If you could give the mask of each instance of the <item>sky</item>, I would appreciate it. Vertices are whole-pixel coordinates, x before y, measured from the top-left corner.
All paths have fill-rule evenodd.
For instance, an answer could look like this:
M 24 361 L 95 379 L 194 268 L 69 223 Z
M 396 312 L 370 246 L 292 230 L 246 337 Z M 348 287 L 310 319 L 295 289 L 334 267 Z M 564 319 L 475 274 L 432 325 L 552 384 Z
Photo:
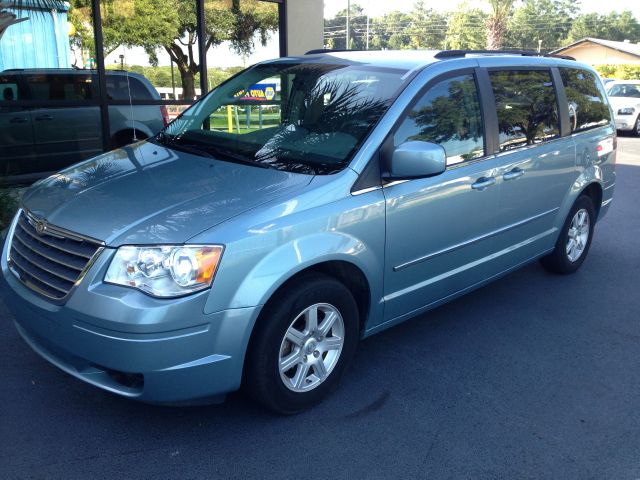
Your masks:
M 251 56 L 241 59 L 229 49 L 229 44 L 224 44 L 209 51 L 207 57 L 207 62 L 210 67 L 227 67 L 243 65 L 247 66 L 257 62 L 279 57 L 279 50 L 278 35 L 273 34 L 266 47 L 258 45 Z M 615 11 L 631 10 L 636 18 L 640 21 L 640 0 L 581 0 L 582 11 L 586 13 L 590 12 L 607 13 Z M 362 6 L 371 16 L 379 16 L 394 10 L 407 12 L 411 10 L 416 0 L 350 0 Z M 106 63 L 119 62 L 118 54 L 125 54 L 125 62 L 129 64 L 148 65 L 148 59 L 142 48 L 119 48 L 106 59 Z M 331 18 L 339 11 L 346 8 L 348 0 L 324 0 L 324 18 Z M 448 2 L 425 0 L 425 4 L 428 8 L 432 8 L 443 11 L 455 9 L 457 4 L 462 2 L 454 0 Z M 166 54 L 159 52 L 160 65 L 169 65 L 169 60 Z M 477 1 L 470 0 L 466 3 L 477 5 Z

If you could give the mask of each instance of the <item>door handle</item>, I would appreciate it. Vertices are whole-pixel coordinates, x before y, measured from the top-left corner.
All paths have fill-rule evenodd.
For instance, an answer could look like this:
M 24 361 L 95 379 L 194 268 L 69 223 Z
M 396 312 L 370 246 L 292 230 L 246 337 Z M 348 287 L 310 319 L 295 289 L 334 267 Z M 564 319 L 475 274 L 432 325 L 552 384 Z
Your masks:
M 524 175 L 525 171 L 517 167 L 503 175 L 503 179 L 506 181 L 516 179 Z
M 25 117 L 14 117 L 9 120 L 10 123 L 27 123 L 28 121 L 29 120 Z
M 50 121 L 53 119 L 51 115 L 40 115 L 42 116 L 38 116 L 34 119 L 37 121 Z
M 480 177 L 476 182 L 471 185 L 471 188 L 475 190 L 483 190 L 490 186 L 495 184 L 497 182 L 496 181 L 495 177 Z

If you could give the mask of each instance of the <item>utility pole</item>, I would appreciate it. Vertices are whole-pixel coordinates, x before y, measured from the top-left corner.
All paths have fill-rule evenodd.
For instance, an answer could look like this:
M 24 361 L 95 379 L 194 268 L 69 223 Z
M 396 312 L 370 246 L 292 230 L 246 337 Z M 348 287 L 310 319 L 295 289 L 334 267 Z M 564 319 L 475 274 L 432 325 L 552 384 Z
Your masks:
M 367 15 L 366 34 L 366 48 L 364 49 L 368 50 L 369 48 L 369 41 L 370 23 L 370 19 L 368 11 L 367 10 Z
M 348 50 L 350 47 L 350 0 L 347 0 L 347 4 L 346 25 L 346 49 Z

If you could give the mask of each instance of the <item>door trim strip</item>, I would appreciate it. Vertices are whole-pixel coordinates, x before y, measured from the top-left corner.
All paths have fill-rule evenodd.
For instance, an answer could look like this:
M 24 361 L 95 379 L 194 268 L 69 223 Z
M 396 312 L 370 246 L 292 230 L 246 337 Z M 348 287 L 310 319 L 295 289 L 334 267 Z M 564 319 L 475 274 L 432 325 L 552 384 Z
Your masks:
M 500 234 L 521 226 L 558 211 L 559 207 L 554 208 L 536 215 L 520 221 L 492 231 L 485 234 L 451 246 L 431 253 L 426 255 L 409 261 L 393 267 L 393 271 L 398 271 L 447 253 L 457 250 L 475 243 Z

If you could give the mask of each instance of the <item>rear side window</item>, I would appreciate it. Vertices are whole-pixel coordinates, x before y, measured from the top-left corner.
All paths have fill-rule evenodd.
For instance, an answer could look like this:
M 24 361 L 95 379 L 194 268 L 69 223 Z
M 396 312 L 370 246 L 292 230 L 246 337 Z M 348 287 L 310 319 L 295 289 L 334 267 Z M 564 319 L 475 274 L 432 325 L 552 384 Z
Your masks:
M 147 88 L 135 77 L 123 75 L 109 75 L 106 80 L 107 95 L 110 100 L 129 100 L 129 93 L 132 100 L 149 100 L 153 98 Z
M 610 112 L 602 91 L 594 74 L 585 70 L 569 68 L 560 68 L 560 72 L 568 102 L 571 132 L 579 132 L 606 125 L 610 122 Z
M 422 141 L 440 144 L 446 151 L 448 165 L 454 164 L 484 156 L 484 142 L 480 107 L 475 80 L 473 74 L 466 74 L 447 79 L 435 84 L 421 97 L 401 124 L 394 136 L 394 147 L 408 141 Z
M 543 142 L 560 136 L 558 109 L 555 91 L 550 71 L 546 70 L 511 70 L 509 71 L 493 71 L 489 72 L 496 103 L 499 127 L 499 134 L 500 150 L 503 151 Z
M 88 100 L 94 98 L 94 87 L 91 75 L 81 74 L 34 74 L 26 77 L 32 100 L 67 100 L 71 101 Z
M 0 101 L 11 101 L 20 100 L 19 96 L 17 78 L 10 76 L 0 76 Z

